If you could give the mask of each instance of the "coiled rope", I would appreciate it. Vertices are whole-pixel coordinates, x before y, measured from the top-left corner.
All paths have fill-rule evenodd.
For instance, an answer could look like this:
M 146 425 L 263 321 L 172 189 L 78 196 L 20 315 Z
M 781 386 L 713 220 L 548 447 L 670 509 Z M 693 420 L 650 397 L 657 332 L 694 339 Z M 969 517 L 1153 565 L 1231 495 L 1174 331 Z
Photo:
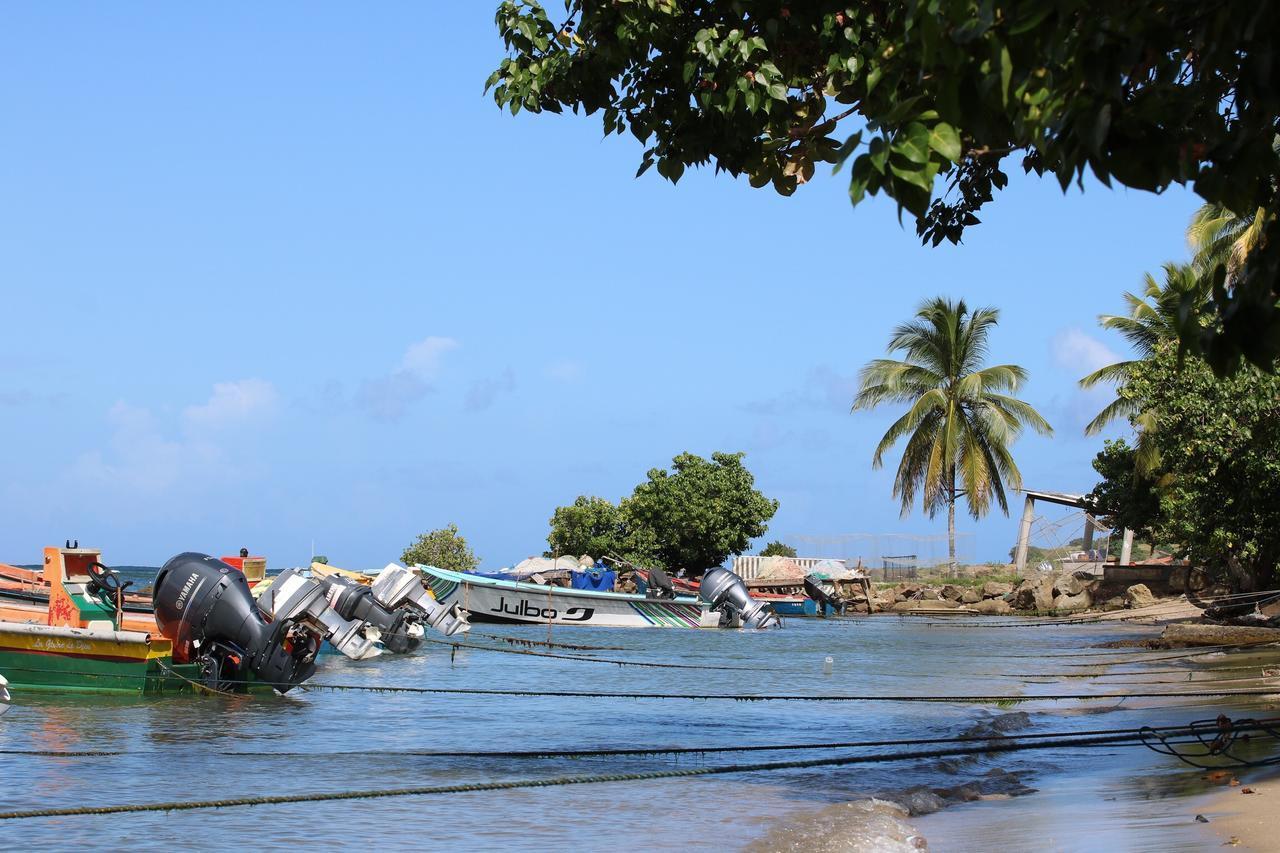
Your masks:
M 1148 735 L 1145 729 L 1121 734 L 1057 739 L 1034 742 L 999 743 L 974 746 L 799 760 L 713 766 L 630 773 L 602 774 L 541 779 L 528 779 L 417 787 L 226 798 L 219 799 L 37 809 L 0 812 L 0 820 L 17 820 L 50 817 L 172 811 L 282 804 L 434 795 L 665 779 L 875 763 L 883 763 L 1029 750 L 1068 748 L 1102 745 L 1145 745 L 1142 739 Z M 1195 736 L 1202 730 L 1194 725 L 1160 730 L 1166 738 Z M 1240 730 L 1261 730 L 1265 727 L 1252 721 L 1243 721 L 1236 727 Z

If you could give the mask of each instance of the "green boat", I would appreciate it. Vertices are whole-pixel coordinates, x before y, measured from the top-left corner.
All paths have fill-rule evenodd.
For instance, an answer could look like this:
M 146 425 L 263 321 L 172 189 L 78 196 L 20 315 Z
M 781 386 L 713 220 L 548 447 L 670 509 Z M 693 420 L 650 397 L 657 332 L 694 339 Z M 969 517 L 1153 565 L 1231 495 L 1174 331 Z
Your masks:
M 44 595 L 0 597 L 0 671 L 17 697 L 28 691 L 125 694 L 286 692 L 314 674 L 319 646 L 338 631 L 352 633 L 359 627 L 331 611 L 322 584 L 306 580 L 277 602 L 271 619 L 259 610 L 242 571 L 208 555 L 189 552 L 175 556 L 158 571 L 152 594 L 153 612 L 125 611 L 127 581 L 100 562 L 101 552 L 68 544 L 63 548 L 45 548 L 42 573 L 30 572 L 29 583 L 39 585 Z
M 123 591 L 117 579 L 106 579 L 107 568 L 100 563 L 101 552 L 88 548 L 45 548 L 43 579 L 48 585 L 48 604 L 43 608 L 10 603 L 0 609 L 0 671 L 13 693 L 56 691 L 123 694 L 188 693 L 204 688 L 201 666 L 174 663 L 171 643 L 157 632 L 139 630 L 136 613 L 125 616 L 111 590 Z M 154 626 L 153 618 L 142 624 Z

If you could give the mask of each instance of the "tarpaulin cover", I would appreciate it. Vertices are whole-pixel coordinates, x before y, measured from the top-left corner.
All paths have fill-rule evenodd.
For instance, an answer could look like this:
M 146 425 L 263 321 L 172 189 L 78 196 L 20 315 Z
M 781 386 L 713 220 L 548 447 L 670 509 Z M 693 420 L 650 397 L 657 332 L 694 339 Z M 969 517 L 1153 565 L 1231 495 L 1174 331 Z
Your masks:
M 587 569 L 589 570 L 572 572 L 572 587 L 576 589 L 602 591 L 613 591 L 616 578 L 616 572 L 611 570 Z

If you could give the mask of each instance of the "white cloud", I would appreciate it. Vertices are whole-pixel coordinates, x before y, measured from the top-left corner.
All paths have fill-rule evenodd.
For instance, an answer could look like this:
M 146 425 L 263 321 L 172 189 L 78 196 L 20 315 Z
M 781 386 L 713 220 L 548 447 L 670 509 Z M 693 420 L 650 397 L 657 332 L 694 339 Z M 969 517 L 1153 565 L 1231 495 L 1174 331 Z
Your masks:
M 444 354 L 461 346 L 457 340 L 449 337 L 430 336 L 409 346 L 403 356 L 399 368 L 385 375 L 366 380 L 361 385 L 356 396 L 357 401 L 372 418 L 387 421 L 399 420 L 406 414 L 410 405 L 435 389 L 431 383 L 439 374 Z
M 456 339 L 449 337 L 430 336 L 409 346 L 402 360 L 401 369 L 412 373 L 425 380 L 433 379 L 438 374 L 444 354 L 461 346 Z
M 273 384 L 261 379 L 246 379 L 237 381 L 216 383 L 211 397 L 206 403 L 187 407 L 183 412 L 184 423 L 190 430 L 213 430 L 246 424 L 273 413 L 280 398 Z
M 1088 335 L 1079 328 L 1072 327 L 1060 331 L 1051 341 L 1051 350 L 1056 363 L 1065 370 L 1072 371 L 1082 376 L 1095 371 L 1102 367 L 1124 360 L 1122 356 L 1100 341 Z
M 238 426 L 263 423 L 276 409 L 280 397 L 272 384 L 260 378 L 216 383 L 207 401 L 184 408 L 178 421 L 167 426 L 149 409 L 118 400 L 108 411 L 105 419 L 112 430 L 105 446 L 82 454 L 68 471 L 72 482 L 88 486 L 107 499 L 131 501 L 143 498 L 173 495 L 179 486 L 186 492 L 216 482 L 227 482 L 241 476 L 226 448 L 227 430 Z
M 490 407 L 494 401 L 500 394 L 513 392 L 516 386 L 514 374 L 509 366 L 501 375 L 495 378 L 485 378 L 473 382 L 467 394 L 464 406 L 467 411 L 481 411 Z

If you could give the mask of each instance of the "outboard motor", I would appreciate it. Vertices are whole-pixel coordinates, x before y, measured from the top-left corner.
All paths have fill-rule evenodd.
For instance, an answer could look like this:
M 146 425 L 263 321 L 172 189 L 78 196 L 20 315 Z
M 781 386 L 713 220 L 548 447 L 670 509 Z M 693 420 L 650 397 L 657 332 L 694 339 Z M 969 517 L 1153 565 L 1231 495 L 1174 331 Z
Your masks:
M 296 610 L 281 614 L 272 623 L 263 618 L 250 592 L 244 574 L 210 556 L 189 552 L 172 557 L 157 573 L 152 595 L 155 617 L 161 634 L 172 642 L 175 663 L 199 663 L 206 684 L 219 689 L 241 685 L 249 672 L 283 693 L 310 677 L 315 669 L 315 657 L 324 636 L 305 612 Z
M 391 562 L 375 578 L 371 587 L 373 596 L 381 606 L 389 610 L 408 610 L 412 608 L 419 612 L 428 625 L 446 636 L 469 631 L 470 626 L 466 614 L 457 603 L 450 606 L 441 605 L 426 589 L 417 573 Z
M 729 570 L 718 568 L 706 571 L 701 581 L 699 596 L 721 614 L 721 626 L 731 625 L 735 618 L 740 618 L 742 627 L 750 629 L 777 628 L 782 626 L 781 620 L 768 604 L 751 598 L 745 584 L 741 578 Z
M 646 597 L 650 599 L 672 599 L 676 598 L 674 587 L 669 577 L 662 568 L 655 567 L 648 570 L 648 580 L 646 592 Z
M 318 578 L 318 582 L 325 587 L 328 603 L 342 618 L 355 622 L 366 623 L 363 633 L 366 638 L 381 642 L 386 650 L 395 653 L 404 653 L 412 651 L 418 647 L 425 632 L 418 611 L 408 608 L 394 611 L 383 606 L 375 597 L 372 588 L 345 577 L 331 575 Z
M 303 618 L 309 620 L 337 650 L 351 659 L 359 660 L 374 657 L 382 653 L 375 644 L 378 638 L 376 628 L 371 631 L 364 622 L 349 621 L 329 605 L 326 587 L 318 581 L 304 577 L 299 569 L 289 569 L 275 577 L 270 587 L 259 596 L 257 606 L 274 620 Z
M 826 618 L 828 605 L 838 614 L 843 614 L 845 603 L 843 599 L 829 593 L 821 586 L 817 577 L 813 575 L 808 575 L 804 578 L 803 586 L 807 596 L 814 601 L 817 607 L 817 616 Z

